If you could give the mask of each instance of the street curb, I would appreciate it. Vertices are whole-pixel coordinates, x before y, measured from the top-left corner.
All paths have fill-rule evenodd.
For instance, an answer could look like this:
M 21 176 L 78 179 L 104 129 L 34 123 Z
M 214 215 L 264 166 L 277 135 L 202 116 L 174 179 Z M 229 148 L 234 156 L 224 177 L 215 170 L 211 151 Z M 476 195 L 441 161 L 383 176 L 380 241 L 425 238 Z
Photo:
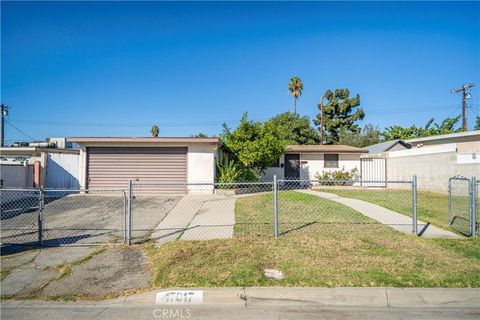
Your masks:
M 203 300 L 200 306 L 219 305 L 254 306 L 295 305 L 329 307 L 360 307 L 393 308 L 407 307 L 418 308 L 471 308 L 480 309 L 480 288 L 387 288 L 381 287 L 365 288 L 359 287 L 343 288 L 315 288 L 251 287 L 246 288 L 235 287 L 231 288 L 176 288 L 150 291 L 109 300 L 97 301 L 86 301 L 66 302 L 30 300 L 26 301 L 11 300 L 2 302 L 2 307 L 33 307 L 37 306 L 50 307 L 60 306 L 65 307 L 71 306 L 100 307 L 165 306 L 173 307 L 179 305 L 175 303 L 156 304 L 156 296 L 158 292 L 203 291 Z M 193 306 L 186 303 L 182 303 L 183 306 Z

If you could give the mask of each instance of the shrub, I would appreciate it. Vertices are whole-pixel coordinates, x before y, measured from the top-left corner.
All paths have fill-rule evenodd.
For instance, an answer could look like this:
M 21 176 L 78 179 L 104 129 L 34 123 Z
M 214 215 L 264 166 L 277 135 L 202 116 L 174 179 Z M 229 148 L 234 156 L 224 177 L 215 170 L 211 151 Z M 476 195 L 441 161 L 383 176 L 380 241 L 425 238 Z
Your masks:
M 221 183 L 230 183 L 250 181 L 258 181 L 258 177 L 256 173 L 252 170 L 238 163 L 231 159 L 229 160 L 225 158 L 221 162 L 217 159 L 216 163 L 217 169 L 216 182 Z
M 315 179 L 321 180 L 320 183 L 322 185 L 351 185 L 353 180 L 358 179 L 358 170 L 355 168 L 347 172 L 344 167 L 340 170 L 330 171 L 323 171 L 321 174 L 317 172 L 315 175 Z

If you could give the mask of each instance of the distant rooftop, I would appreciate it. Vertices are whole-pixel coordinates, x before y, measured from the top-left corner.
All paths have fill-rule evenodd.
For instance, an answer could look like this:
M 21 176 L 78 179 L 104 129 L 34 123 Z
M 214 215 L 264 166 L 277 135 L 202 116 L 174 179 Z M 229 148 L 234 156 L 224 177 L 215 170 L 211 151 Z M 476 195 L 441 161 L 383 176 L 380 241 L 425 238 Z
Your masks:
M 364 153 L 368 153 L 368 150 L 360 148 L 344 145 L 289 145 L 285 148 L 287 153 L 352 153 L 357 154 Z
M 388 151 L 393 148 L 396 144 L 401 144 L 405 146 L 406 148 L 410 148 L 410 145 L 399 139 L 395 139 L 395 140 L 388 141 L 376 144 L 366 147 L 366 148 L 371 154 L 384 152 Z

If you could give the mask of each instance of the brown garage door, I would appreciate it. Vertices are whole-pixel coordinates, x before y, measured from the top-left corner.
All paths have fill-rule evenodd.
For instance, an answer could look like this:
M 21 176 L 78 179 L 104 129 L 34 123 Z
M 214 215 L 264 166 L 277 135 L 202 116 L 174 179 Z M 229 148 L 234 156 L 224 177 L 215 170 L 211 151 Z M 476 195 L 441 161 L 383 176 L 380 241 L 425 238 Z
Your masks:
M 181 147 L 160 147 L 156 148 L 146 147 L 88 147 L 88 188 L 94 189 L 109 188 L 115 188 L 128 189 L 128 180 L 153 181 L 165 181 L 179 182 L 184 190 L 187 174 L 187 148 Z

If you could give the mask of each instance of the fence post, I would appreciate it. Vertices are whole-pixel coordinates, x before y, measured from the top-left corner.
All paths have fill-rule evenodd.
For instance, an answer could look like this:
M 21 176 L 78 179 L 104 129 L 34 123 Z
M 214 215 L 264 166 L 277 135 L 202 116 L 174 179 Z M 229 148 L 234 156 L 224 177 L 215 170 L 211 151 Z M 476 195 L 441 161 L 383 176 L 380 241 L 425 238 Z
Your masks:
M 278 207 L 278 188 L 277 177 L 275 174 L 273 177 L 273 197 L 274 217 L 274 235 L 275 239 L 278 239 L 279 234 Z
M 452 178 L 450 178 L 448 184 L 448 223 L 450 227 L 452 223 Z
M 43 247 L 43 218 L 44 198 L 44 192 L 43 188 L 39 188 L 39 207 L 37 219 L 38 219 L 38 243 L 39 247 Z
M 477 208 L 477 203 L 476 205 L 477 199 L 477 194 L 478 190 L 477 189 L 477 184 L 476 177 L 472 177 L 470 182 L 471 184 L 471 189 L 470 187 L 471 193 L 471 202 L 470 200 L 471 206 L 471 234 L 472 238 L 477 236 L 477 213 L 478 215 Z
M 127 235 L 127 244 L 130 245 L 131 245 L 132 228 L 132 215 L 131 211 L 132 205 L 131 206 L 132 196 L 132 182 L 133 181 L 129 180 L 128 188 L 128 192 L 127 211 L 127 231 L 126 229 Z
M 412 187 L 412 233 L 417 234 L 418 234 L 417 214 L 417 176 L 415 175 L 413 176 Z

